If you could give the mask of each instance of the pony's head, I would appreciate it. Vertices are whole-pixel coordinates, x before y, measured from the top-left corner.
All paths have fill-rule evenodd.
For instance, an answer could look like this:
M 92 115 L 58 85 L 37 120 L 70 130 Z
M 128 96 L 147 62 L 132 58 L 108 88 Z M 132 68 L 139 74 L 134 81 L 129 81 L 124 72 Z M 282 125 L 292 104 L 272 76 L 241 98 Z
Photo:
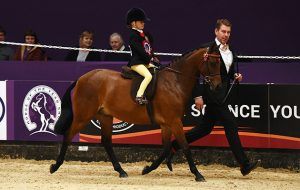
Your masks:
M 209 48 L 204 48 L 199 50 L 201 53 L 201 61 L 198 65 L 200 73 L 201 73 L 204 78 L 204 82 L 208 84 L 209 84 L 211 90 L 215 90 L 218 86 L 220 86 L 222 82 L 221 78 L 220 71 L 221 58 L 219 53 L 213 50 L 213 48 L 207 47 Z

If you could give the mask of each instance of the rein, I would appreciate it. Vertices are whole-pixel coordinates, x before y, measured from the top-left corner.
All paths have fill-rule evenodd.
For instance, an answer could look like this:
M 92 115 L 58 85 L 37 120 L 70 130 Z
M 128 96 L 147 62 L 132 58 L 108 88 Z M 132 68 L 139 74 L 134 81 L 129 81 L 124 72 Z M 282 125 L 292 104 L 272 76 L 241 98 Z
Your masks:
M 224 104 L 228 97 L 231 91 L 233 86 L 236 82 L 237 81 L 235 78 L 234 80 L 230 86 L 229 90 L 227 92 L 225 97 L 224 98 L 222 102 L 222 104 Z
M 194 78 L 199 79 L 202 77 L 192 76 L 187 76 L 183 75 L 183 73 L 179 71 L 168 66 L 163 69 L 166 69 L 169 71 L 172 71 L 173 72 L 184 76 L 190 78 Z M 206 53 L 203 55 L 205 55 L 203 63 L 203 65 L 206 63 L 208 63 L 208 59 L 209 57 L 220 58 L 220 55 L 216 54 L 210 54 Z M 205 76 L 204 75 L 204 79 L 207 83 L 207 81 L 211 81 L 209 79 L 209 77 L 217 76 L 221 74 L 209 74 Z
M 168 66 L 163 69 L 166 69 L 168 71 L 170 71 L 181 75 L 188 78 L 194 78 L 198 79 L 202 77 L 193 76 L 189 76 L 183 75 L 183 73 L 179 71 Z
M 231 85 L 230 86 L 230 87 L 227 93 L 222 102 L 222 104 L 224 104 L 228 97 L 231 91 L 234 84 L 237 83 L 237 88 L 238 86 L 237 91 L 237 96 L 239 93 L 239 83 L 234 77 L 234 79 Z M 238 74 L 239 72 L 239 65 L 237 61 L 236 63 L 236 70 Z

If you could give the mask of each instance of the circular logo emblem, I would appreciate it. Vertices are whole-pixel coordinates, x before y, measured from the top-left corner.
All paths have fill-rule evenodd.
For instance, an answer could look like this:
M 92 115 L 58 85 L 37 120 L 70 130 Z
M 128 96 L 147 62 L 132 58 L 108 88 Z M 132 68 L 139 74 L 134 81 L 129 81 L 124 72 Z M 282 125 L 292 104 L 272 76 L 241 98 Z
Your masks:
M 53 133 L 55 124 L 61 114 L 61 101 L 59 95 L 51 87 L 44 85 L 39 85 L 31 89 L 27 94 L 23 102 L 22 113 L 24 122 L 27 129 L 31 132 L 30 136 L 37 133 L 48 133 L 52 134 L 56 136 L 57 135 Z
M 125 131 L 132 127 L 135 124 L 130 124 L 126 122 L 121 121 L 116 118 L 114 118 L 113 121 L 113 131 L 114 133 L 118 133 L 124 131 Z M 91 121 L 95 127 L 99 128 L 101 131 L 101 123 L 97 120 L 91 120 Z
M 146 52 L 150 55 L 151 55 L 151 47 L 149 43 L 145 40 L 144 42 L 143 40 L 143 45 Z
M 0 123 L 2 121 L 5 115 L 5 105 L 3 100 L 0 96 Z

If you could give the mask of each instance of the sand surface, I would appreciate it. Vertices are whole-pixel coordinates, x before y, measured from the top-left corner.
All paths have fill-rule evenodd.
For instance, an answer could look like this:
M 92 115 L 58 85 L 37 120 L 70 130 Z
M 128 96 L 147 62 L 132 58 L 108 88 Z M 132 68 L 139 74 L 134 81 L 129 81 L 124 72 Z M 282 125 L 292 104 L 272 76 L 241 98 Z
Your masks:
M 168 171 L 165 164 L 161 165 L 158 169 L 147 175 L 141 175 L 141 172 L 145 165 L 150 163 L 143 162 L 131 163 L 122 163 L 123 168 L 128 174 L 129 178 L 119 178 L 118 173 L 114 171 L 110 162 L 83 162 L 73 161 L 65 162 L 57 172 L 53 174 L 49 174 L 49 166 L 55 161 L 41 161 L 18 159 L 0 159 L 0 189 L 36 189 L 40 190 L 83 189 L 99 189 L 104 190 L 109 189 L 113 190 L 118 189 L 122 190 L 127 189 L 136 189 L 147 190 L 154 189 L 161 190 L 202 189 L 222 189 L 226 190 L 241 189 L 241 190 L 278 189 L 282 190 L 286 189 L 291 190 L 300 189 L 300 173 L 283 169 L 268 169 L 258 168 L 248 176 L 242 176 L 238 168 L 232 168 L 220 165 L 211 165 L 207 166 L 199 165 L 197 167 L 206 178 L 206 182 L 196 182 L 193 175 L 190 172 L 187 164 L 175 164 L 173 167 L 173 172 Z

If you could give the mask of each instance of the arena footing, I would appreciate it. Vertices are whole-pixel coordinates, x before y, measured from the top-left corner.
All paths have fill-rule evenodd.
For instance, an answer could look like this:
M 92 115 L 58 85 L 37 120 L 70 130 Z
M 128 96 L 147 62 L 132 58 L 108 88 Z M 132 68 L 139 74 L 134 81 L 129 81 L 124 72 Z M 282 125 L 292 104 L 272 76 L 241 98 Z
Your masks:
M 61 144 L 56 142 L 16 142 L 2 141 L 0 144 L 0 158 L 18 158 L 40 160 L 54 160 L 58 155 Z M 300 172 L 300 150 L 267 149 L 245 149 L 250 160 L 254 160 L 261 159 L 261 166 L 265 168 L 283 168 L 295 171 Z M 201 147 L 192 147 L 193 158 L 197 164 L 207 165 L 214 164 L 219 164 L 226 165 L 230 167 L 237 167 L 239 166 L 229 148 Z M 114 145 L 114 150 L 120 162 L 126 162 L 151 161 L 157 158 L 162 150 L 161 146 L 137 145 Z M 102 145 L 100 144 L 93 144 L 73 143 L 69 148 L 66 156 L 66 160 L 90 162 L 93 161 L 109 161 L 108 157 Z M 182 152 L 180 151 L 174 156 L 174 163 L 185 163 L 186 161 Z

